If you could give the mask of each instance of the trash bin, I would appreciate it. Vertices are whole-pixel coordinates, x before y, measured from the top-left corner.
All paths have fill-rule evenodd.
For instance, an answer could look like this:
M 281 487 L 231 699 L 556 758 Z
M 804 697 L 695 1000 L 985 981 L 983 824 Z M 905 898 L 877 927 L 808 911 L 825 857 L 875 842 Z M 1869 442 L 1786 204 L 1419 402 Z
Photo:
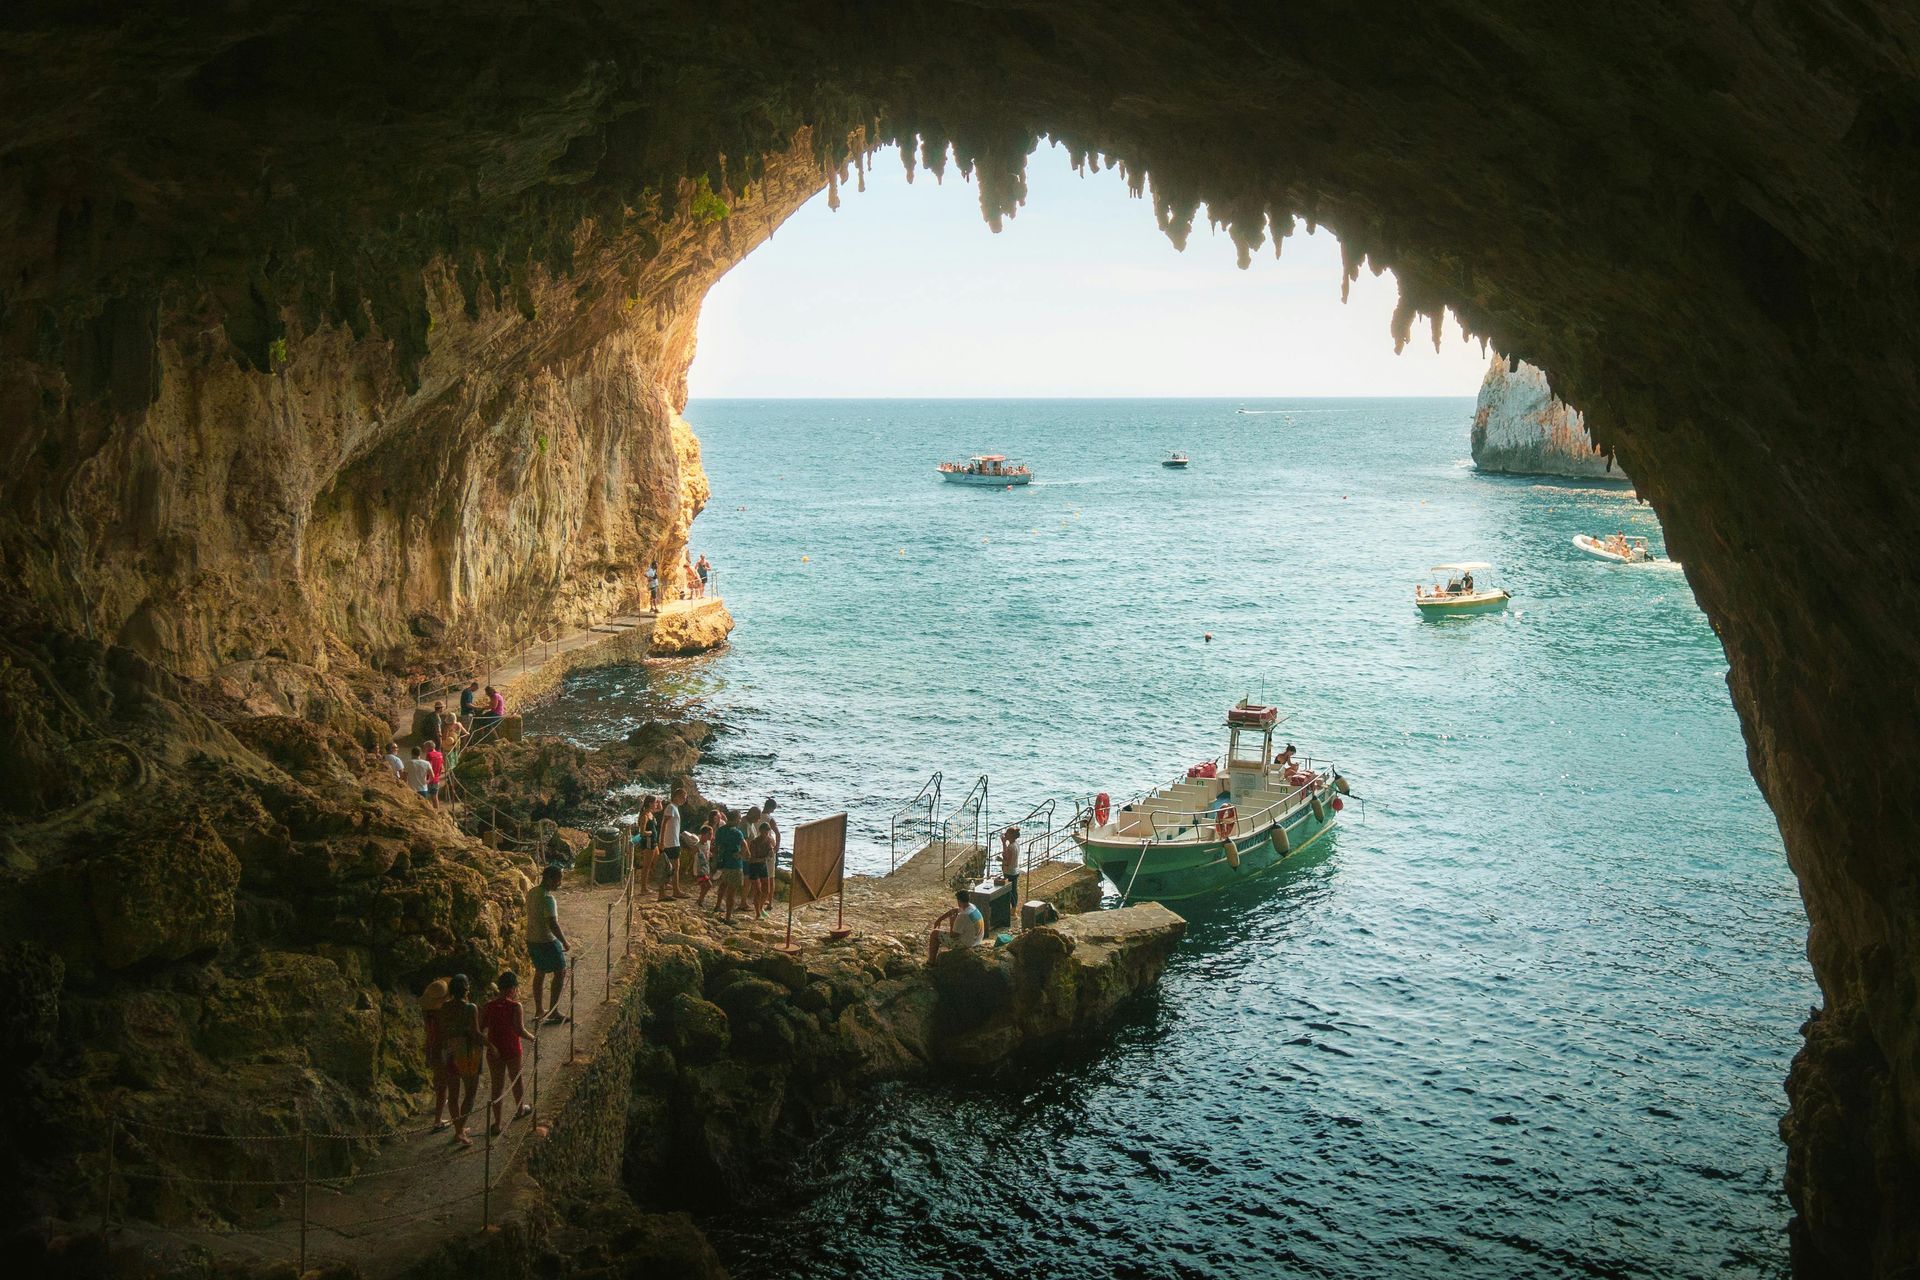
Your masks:
M 592 875 L 595 884 L 617 884 L 624 880 L 627 874 L 628 846 L 619 829 L 609 826 L 595 829 L 592 842 Z
M 1010 927 L 1013 919 L 1014 887 L 1011 883 L 995 885 L 989 881 L 971 886 L 967 891 L 968 900 L 981 911 L 989 932 Z

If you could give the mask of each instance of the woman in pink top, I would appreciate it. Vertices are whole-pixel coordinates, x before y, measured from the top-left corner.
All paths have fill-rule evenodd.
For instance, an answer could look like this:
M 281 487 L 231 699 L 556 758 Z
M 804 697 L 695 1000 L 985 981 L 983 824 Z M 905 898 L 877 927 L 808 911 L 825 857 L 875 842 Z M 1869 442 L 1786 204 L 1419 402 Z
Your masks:
M 438 808 L 445 768 L 445 759 L 436 741 L 429 739 L 426 743 L 425 759 L 429 762 L 432 772 L 428 795 L 431 804 Z

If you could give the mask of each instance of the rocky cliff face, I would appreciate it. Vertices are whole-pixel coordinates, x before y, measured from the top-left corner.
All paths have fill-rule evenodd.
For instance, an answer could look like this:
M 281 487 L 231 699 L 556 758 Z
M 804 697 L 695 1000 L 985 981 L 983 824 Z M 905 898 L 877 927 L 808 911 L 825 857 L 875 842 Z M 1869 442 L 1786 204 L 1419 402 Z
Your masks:
M 1625 473 L 1616 467 L 1612 458 L 1596 448 L 1586 431 L 1582 414 L 1554 396 L 1543 370 L 1496 354 L 1479 390 L 1471 432 L 1471 453 L 1476 466 L 1483 471 L 1626 481 Z
M 648 493 L 700 289 L 829 166 L 882 139 L 918 143 L 913 162 L 974 172 L 996 225 L 1024 201 L 1023 159 L 1045 132 L 1082 162 L 1119 165 L 1181 244 L 1204 207 L 1242 256 L 1283 241 L 1295 213 L 1340 235 L 1350 273 L 1393 268 L 1402 283 L 1392 340 L 1453 308 L 1468 330 L 1544 369 L 1650 501 L 1724 645 L 1754 774 L 1776 813 L 1805 898 L 1823 1004 L 1791 1078 L 1789 1188 L 1797 1264 L 1808 1274 L 1895 1274 L 1920 1260 L 1920 789 L 1920 459 L 1911 428 L 1920 322 L 1920 26 L 1896 0 L 1731 6 L 1714 0 L 1525 9 L 1491 0 L 1436 0 L 1417 9 L 1284 5 L 829 0 L 795 9 L 663 1 L 625 6 L 291 0 L 147 9 L 19 0 L 0 24 L 0 581 L 24 628 L 52 624 L 66 642 L 13 633 L 22 655 L 91 642 L 103 668 L 146 654 L 189 674 L 253 655 L 322 660 L 353 686 L 356 661 L 445 624 L 457 635 L 592 610 L 651 548 L 672 549 L 673 497 Z M 3 749 L 31 781 L 8 813 L 55 825 L 89 798 L 60 781 L 134 766 L 98 717 L 96 670 L 18 658 L 7 686 L 39 691 Z M 631 411 L 650 424 L 629 437 L 596 416 Z M 94 1026 L 58 1012 L 51 1026 L 83 1040 Z M 811 162 L 782 179 L 797 137 Z
M 190 675 L 269 656 L 324 669 L 342 657 L 398 668 L 453 652 L 503 652 L 541 627 L 586 625 L 633 606 L 645 566 L 655 562 L 677 584 L 689 526 L 708 495 L 697 442 L 681 416 L 700 300 L 708 286 L 818 188 L 818 168 L 797 156 L 777 159 L 749 195 L 712 196 L 703 216 L 582 223 L 564 232 L 570 268 L 563 274 L 534 265 L 488 285 L 446 254 L 424 263 L 417 353 L 374 325 L 285 317 L 263 368 L 252 368 L 199 309 L 168 298 L 153 307 L 149 402 L 87 400 L 60 369 L 16 358 L 9 366 L 16 400 L 30 388 L 40 409 L 10 421 L 0 545 L 10 572 L 62 622 Z

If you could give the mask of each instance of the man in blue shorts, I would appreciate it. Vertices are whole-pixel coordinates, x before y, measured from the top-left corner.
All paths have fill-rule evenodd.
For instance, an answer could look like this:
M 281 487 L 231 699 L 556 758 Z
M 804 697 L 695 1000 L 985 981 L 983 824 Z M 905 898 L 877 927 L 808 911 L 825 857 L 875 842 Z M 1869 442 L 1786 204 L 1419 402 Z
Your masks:
M 550 864 L 545 867 L 541 881 L 530 889 L 526 897 L 526 942 L 535 973 L 533 985 L 535 1006 L 535 1023 L 557 1024 L 566 1020 L 558 1007 L 567 965 L 567 944 L 559 922 L 555 892 L 562 882 L 565 873 L 559 865 Z M 543 984 L 541 978 L 548 975 L 552 978 L 549 984 Z M 547 1003 L 552 1005 L 550 1012 L 543 1012 Z M 550 987 L 550 998 L 542 999 L 548 995 L 544 987 Z

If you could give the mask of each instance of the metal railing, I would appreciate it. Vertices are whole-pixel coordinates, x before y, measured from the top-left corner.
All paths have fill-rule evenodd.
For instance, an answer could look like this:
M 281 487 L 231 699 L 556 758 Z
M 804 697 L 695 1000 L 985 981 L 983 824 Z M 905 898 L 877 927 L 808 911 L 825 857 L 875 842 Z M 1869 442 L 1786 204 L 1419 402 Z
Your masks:
M 982 837 L 991 828 L 986 826 L 989 782 L 987 775 L 982 774 L 976 780 L 955 810 L 939 824 L 939 838 L 942 870 L 947 869 L 955 844 L 966 848 L 984 848 Z M 970 840 L 962 842 L 962 836 L 970 836 Z
M 1048 799 L 1015 824 L 1023 830 L 1020 840 L 1022 894 L 1027 897 L 1042 896 L 1048 890 L 1073 876 L 1085 863 L 1083 851 L 1074 834 L 1083 827 L 1091 812 L 1091 803 L 1076 803 L 1073 815 L 1066 823 L 1055 826 L 1055 802 Z M 1025 827 L 1037 817 L 1043 817 L 1044 824 L 1041 830 L 1028 835 Z
M 889 816 L 890 871 L 901 865 L 900 851 L 904 841 L 909 856 L 923 846 L 930 845 L 935 837 L 943 774 L 936 770 L 913 798 L 893 811 Z

